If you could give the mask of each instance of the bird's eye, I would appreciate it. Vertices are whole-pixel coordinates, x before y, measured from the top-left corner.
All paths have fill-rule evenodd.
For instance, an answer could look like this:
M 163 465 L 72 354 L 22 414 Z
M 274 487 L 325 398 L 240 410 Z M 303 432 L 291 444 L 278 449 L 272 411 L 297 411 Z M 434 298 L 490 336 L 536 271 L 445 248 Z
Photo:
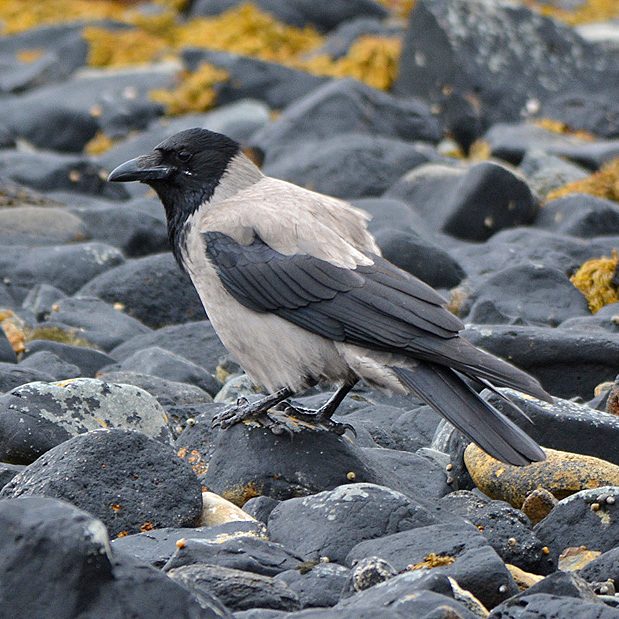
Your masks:
M 177 153 L 177 158 L 182 162 L 186 162 L 190 160 L 193 154 L 187 151 L 183 150 Z

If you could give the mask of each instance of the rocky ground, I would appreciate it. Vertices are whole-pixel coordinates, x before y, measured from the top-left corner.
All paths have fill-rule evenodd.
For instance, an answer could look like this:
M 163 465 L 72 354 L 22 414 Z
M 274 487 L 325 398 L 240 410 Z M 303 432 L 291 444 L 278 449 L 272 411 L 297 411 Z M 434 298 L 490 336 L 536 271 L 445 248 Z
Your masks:
M 235 0 L 141 3 L 81 0 L 3 1 L 0 8 L 0 339 L 0 617 L 179 618 L 502 618 L 619 618 L 619 384 L 614 383 L 619 365 L 619 9 L 611 0 L 535 0 L 508 5 L 492 0 L 419 0 L 415 3 L 395 0 L 262 0 L 241 7 Z M 220 344 L 193 290 L 168 251 L 163 210 L 146 187 L 106 184 L 107 171 L 179 130 L 196 126 L 223 132 L 240 141 L 268 174 L 352 201 L 372 214 L 371 226 L 386 257 L 442 291 L 473 342 L 534 374 L 556 398 L 554 406 L 509 393 L 534 421 L 525 428 L 547 449 L 548 462 L 518 469 L 493 461 L 420 402 L 386 397 L 361 387 L 345 400 L 338 419 L 354 426 L 357 437 L 302 430 L 291 439 L 248 424 L 214 431 L 210 419 L 230 402 L 258 393 Z M 328 387 L 302 394 L 299 400 L 314 407 L 330 395 Z

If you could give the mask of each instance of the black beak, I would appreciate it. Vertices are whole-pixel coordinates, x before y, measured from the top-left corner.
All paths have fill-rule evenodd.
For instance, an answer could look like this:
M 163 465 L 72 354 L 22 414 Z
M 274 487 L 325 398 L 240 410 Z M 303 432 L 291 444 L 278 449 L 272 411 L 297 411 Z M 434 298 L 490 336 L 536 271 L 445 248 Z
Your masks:
M 109 175 L 107 180 L 111 182 L 123 182 L 138 181 L 148 183 L 148 182 L 165 180 L 171 176 L 176 169 L 172 166 L 161 164 L 159 153 L 155 152 L 150 154 L 138 157 L 130 160 L 116 167 Z

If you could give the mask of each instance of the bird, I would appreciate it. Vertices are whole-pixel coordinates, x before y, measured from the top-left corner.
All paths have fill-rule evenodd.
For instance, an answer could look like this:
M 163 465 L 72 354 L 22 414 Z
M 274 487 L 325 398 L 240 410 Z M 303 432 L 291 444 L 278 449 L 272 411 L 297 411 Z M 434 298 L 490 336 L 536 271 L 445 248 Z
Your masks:
M 283 410 L 288 418 L 341 434 L 349 427 L 331 419 L 344 398 L 359 381 L 387 393 L 409 395 L 424 401 L 488 454 L 504 463 L 521 466 L 545 459 L 544 451 L 528 434 L 478 393 L 483 388 L 493 391 L 516 413 L 525 414 L 497 388 L 508 387 L 550 403 L 553 399 L 531 375 L 473 345 L 460 334 L 465 325 L 446 308 L 446 300 L 426 283 L 384 259 L 367 226 L 370 215 L 346 202 L 264 174 L 244 153 L 240 143 L 224 135 L 200 127 L 181 131 L 161 142 L 149 153 L 122 163 L 109 174 L 109 182 L 140 182 L 152 187 L 164 207 L 171 250 L 181 269 L 187 273 L 220 340 L 254 383 L 265 388 L 268 395 L 252 402 L 242 399 L 215 417 L 214 424 L 224 429 L 242 421 L 255 420 L 277 433 L 281 423 L 270 412 Z M 330 399 L 316 411 L 302 408 L 289 401 L 294 395 L 320 383 L 340 385 Z

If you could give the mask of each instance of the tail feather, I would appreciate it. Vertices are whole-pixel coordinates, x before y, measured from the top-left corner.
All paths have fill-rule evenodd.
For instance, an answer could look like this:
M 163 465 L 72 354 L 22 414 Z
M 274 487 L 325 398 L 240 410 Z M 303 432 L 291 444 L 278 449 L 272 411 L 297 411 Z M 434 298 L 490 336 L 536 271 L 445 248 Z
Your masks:
M 414 368 L 391 367 L 398 379 L 416 395 L 426 402 L 449 421 L 461 432 L 490 455 L 508 464 L 517 465 L 524 465 L 545 459 L 545 455 L 541 448 L 520 428 L 477 394 L 465 381 L 452 370 L 443 366 L 426 363 L 418 363 Z

